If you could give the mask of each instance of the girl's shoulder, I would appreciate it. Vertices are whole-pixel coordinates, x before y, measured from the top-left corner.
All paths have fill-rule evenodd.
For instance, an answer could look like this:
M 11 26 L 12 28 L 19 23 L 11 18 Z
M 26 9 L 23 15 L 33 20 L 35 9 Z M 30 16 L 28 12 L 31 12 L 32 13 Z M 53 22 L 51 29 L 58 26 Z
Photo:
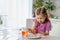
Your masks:
M 47 23 L 52 23 L 49 21 L 47 21 Z
M 46 22 L 47 25 L 51 25 L 51 22 L 49 21 Z

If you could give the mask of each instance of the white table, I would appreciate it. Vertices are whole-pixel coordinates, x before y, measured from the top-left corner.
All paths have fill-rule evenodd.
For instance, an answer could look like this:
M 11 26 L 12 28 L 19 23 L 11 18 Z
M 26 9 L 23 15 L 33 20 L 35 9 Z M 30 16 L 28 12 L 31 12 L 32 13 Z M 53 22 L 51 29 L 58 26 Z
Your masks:
M 60 40 L 60 37 L 50 36 L 46 36 L 39 39 L 30 39 L 26 37 L 21 36 L 19 39 L 20 40 Z

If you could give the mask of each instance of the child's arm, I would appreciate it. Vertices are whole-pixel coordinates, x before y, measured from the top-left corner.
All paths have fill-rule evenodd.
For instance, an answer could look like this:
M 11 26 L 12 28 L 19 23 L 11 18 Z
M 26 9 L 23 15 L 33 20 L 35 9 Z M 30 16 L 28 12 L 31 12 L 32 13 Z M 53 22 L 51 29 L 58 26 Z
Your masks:
M 43 34 L 48 35 L 49 35 L 49 31 L 47 31 Z
M 31 29 L 32 29 L 32 30 L 36 28 L 35 25 L 36 25 L 34 21 Z
M 33 24 L 31 28 L 28 28 L 28 31 L 32 33 L 33 33 L 33 31 L 35 28 L 35 23 L 33 21 Z
M 51 29 L 51 23 L 49 21 L 46 26 L 45 35 L 49 35 L 49 33 Z
M 43 36 L 48 36 L 49 34 L 49 32 L 47 31 L 45 32 L 44 32 L 39 33 Z
M 36 29 L 35 24 L 35 23 L 34 21 L 31 29 L 31 31 L 34 35 L 34 29 Z

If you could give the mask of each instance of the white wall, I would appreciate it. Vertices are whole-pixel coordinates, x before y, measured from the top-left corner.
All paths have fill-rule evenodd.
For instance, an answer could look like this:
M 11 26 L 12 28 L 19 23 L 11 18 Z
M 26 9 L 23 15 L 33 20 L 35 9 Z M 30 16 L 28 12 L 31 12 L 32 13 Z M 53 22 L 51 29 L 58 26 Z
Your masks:
M 13 28 L 11 29 L 20 27 L 21 26 L 22 27 L 26 25 L 26 20 L 24 19 L 29 18 L 33 17 L 32 16 L 32 0 L 0 0 L 0 15 L 8 15 L 7 20 L 7 27 L 9 28 Z M 17 27 L 17 26 L 18 26 L 19 27 Z
M 7 0 L 0 0 L 0 15 L 7 15 Z
M 17 20 L 17 18 L 16 14 L 17 16 L 16 11 L 16 0 L 0 0 L 0 15 L 4 15 L 2 16 L 7 15 L 7 21 L 6 19 L 7 23 L 7 27 L 12 27 L 13 28 L 17 26 L 17 22 L 16 24 Z
M 16 27 L 17 25 L 16 21 L 17 23 L 16 11 L 16 0 L 6 0 L 7 4 L 7 28 L 10 28 L 11 29 Z
M 32 18 L 32 0 L 17 0 L 17 15 L 18 23 L 18 27 L 25 27 L 26 25 L 26 19 L 28 18 Z

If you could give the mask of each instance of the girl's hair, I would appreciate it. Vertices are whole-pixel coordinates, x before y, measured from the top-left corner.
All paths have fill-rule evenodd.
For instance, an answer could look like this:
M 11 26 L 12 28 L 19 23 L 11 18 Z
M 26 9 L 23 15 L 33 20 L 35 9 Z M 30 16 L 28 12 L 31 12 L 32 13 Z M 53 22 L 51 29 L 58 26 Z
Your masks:
M 42 8 L 38 8 L 35 13 L 35 15 L 39 15 L 42 14 L 46 17 L 45 22 L 49 21 L 46 9 L 44 8 L 46 7 L 40 7 Z

